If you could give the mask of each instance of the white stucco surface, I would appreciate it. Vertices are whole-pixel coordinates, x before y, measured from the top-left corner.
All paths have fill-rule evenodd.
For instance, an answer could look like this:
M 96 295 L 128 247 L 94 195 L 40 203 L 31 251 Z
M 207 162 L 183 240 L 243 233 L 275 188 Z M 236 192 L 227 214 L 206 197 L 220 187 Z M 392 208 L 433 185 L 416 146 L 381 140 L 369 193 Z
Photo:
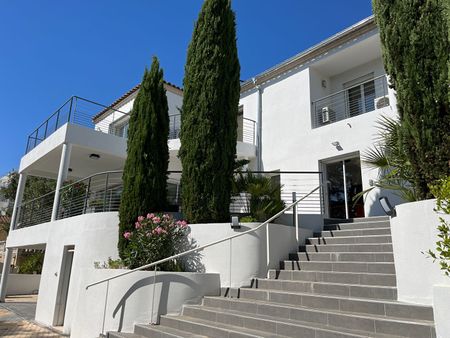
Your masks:
M 36 246 L 45 247 L 45 254 L 35 318 L 38 322 L 48 325 L 53 325 L 59 279 L 65 245 L 74 245 L 74 254 L 64 324 L 64 332 L 70 332 L 75 309 L 81 288 L 80 281 L 83 277 L 82 269 L 93 268 L 95 261 L 106 262 L 109 257 L 117 258 L 117 238 L 118 216 L 117 212 L 100 213 L 88 214 L 37 225 L 30 227 L 11 231 L 7 241 L 7 247 L 27 247 Z M 8 284 L 12 283 L 8 279 Z
M 267 228 L 263 227 L 254 233 L 249 234 L 233 239 L 230 247 L 230 241 L 224 242 L 208 248 L 200 253 L 200 258 L 206 272 L 215 272 L 220 274 L 221 287 L 230 287 L 230 257 L 231 259 L 231 287 L 237 287 L 248 286 L 255 277 L 263 278 L 267 276 L 268 269 L 279 268 L 279 264 L 280 260 L 287 259 L 290 252 L 296 252 L 297 243 L 295 237 L 295 228 L 290 226 L 275 224 L 270 224 L 268 228 L 269 238 L 269 255 L 267 258 Z M 190 224 L 191 232 L 190 236 L 195 244 L 199 246 L 205 245 L 217 240 L 254 228 L 261 223 L 243 223 L 240 229 L 232 230 L 229 223 L 212 223 L 210 224 Z M 312 236 L 312 231 L 300 228 L 300 242 L 303 244 L 306 238 Z
M 9 274 L 8 281 L 6 296 L 13 295 L 22 295 L 37 294 L 39 287 L 41 275 L 37 274 Z
M 427 257 L 426 253 L 430 248 L 435 252 L 438 231 L 437 230 L 439 223 L 439 216 L 446 218 L 450 221 L 450 216 L 446 215 L 438 215 L 434 210 L 436 200 L 426 200 L 417 202 L 401 204 L 396 207 L 397 216 L 391 219 L 391 227 L 397 285 L 398 300 L 408 302 L 427 305 L 433 305 L 433 286 L 438 284 L 450 286 L 450 278 L 445 276 L 439 267 L 438 263 Z
M 450 331 L 450 285 L 435 285 L 433 288 L 433 302 L 434 318 L 437 338 L 448 338 Z
M 135 324 L 150 323 L 152 319 L 152 307 L 154 271 L 140 271 L 111 281 L 109 285 L 104 328 L 103 332 L 111 331 L 132 332 Z M 183 304 L 199 304 L 204 295 L 215 296 L 220 294 L 219 274 L 187 273 L 157 272 L 153 313 L 153 320 L 156 320 L 158 314 L 180 314 Z M 86 290 L 85 286 L 90 283 L 116 275 L 127 270 L 95 269 L 84 270 L 82 275 L 85 276 L 80 285 L 81 288 L 76 306 L 76 314 L 71 333 L 71 338 L 98 337 L 102 330 L 106 291 L 106 284 L 97 285 Z

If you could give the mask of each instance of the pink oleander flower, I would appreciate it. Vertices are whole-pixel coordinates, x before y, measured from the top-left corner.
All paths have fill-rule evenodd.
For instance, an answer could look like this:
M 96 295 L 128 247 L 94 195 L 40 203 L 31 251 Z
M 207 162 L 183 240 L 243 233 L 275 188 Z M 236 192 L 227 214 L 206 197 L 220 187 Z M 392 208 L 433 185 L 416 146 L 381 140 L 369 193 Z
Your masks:
M 183 228 L 187 227 L 187 222 L 184 220 L 178 220 L 176 224 L 182 228 Z
M 172 217 L 168 214 L 164 214 L 163 217 L 164 220 L 168 220 Z
M 156 216 L 157 217 L 153 217 L 152 221 L 155 223 L 160 223 L 161 222 L 161 218 Z
M 156 216 L 152 213 L 148 213 L 147 215 L 147 219 L 152 219 Z
M 142 227 L 142 224 L 138 221 L 139 222 L 135 222 L 135 228 L 138 229 Z
M 126 231 L 123 235 L 126 240 L 127 238 L 127 240 L 131 238 L 132 234 L 132 232 Z
M 145 219 L 144 216 L 139 216 L 138 218 L 138 222 L 141 222 Z

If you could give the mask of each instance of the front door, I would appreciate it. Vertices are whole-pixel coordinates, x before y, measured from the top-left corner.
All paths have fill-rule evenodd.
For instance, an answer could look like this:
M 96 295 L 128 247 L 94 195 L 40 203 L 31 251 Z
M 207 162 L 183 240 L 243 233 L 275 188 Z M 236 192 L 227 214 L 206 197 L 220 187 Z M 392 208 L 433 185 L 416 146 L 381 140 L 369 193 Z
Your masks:
M 60 326 L 64 325 L 64 319 L 66 310 L 68 294 L 69 287 L 71 274 L 74 251 L 74 246 L 65 246 L 64 249 L 59 281 L 55 310 L 54 317 L 53 326 Z
M 364 217 L 364 204 L 362 198 L 355 203 L 353 200 L 354 196 L 362 191 L 361 166 L 359 156 L 347 159 L 329 163 L 325 163 L 325 169 L 327 181 L 328 215 L 331 218 L 340 218 L 344 219 L 349 218 Z

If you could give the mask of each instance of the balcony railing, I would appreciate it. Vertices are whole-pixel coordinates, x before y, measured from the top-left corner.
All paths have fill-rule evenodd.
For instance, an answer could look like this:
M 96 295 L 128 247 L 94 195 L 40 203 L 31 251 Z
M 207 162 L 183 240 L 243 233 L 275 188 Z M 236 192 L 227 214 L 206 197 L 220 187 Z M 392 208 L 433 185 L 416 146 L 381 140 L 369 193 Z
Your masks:
M 56 216 L 56 220 L 92 213 L 115 211 L 119 210 L 121 196 L 123 188 L 122 179 L 122 171 L 110 171 L 92 175 L 76 182 L 67 182 L 65 186 L 60 189 L 60 194 Z M 295 196 L 300 196 L 312 186 L 319 185 L 322 181 L 322 176 L 320 172 L 259 172 L 252 175 L 263 175 L 269 177 L 279 185 L 279 197 L 286 205 L 295 200 Z M 23 228 L 51 221 L 55 192 L 53 191 L 38 198 L 24 202 L 17 207 L 18 218 L 15 229 Z M 167 193 L 168 211 L 181 211 L 181 171 L 168 172 Z M 307 214 L 323 214 L 323 194 L 320 190 L 308 196 L 299 212 Z M 249 214 L 251 205 L 249 196 L 243 193 L 233 195 L 230 205 L 230 213 L 235 214 Z M 246 177 L 247 172 L 239 172 L 240 177 Z
M 25 154 L 32 150 L 62 126 L 67 123 L 77 124 L 98 131 L 122 137 L 127 137 L 129 118 L 130 114 L 77 96 L 73 96 L 68 100 L 36 129 L 29 135 Z M 238 130 L 238 141 L 255 144 L 256 122 L 247 118 L 240 118 Z M 175 139 L 179 138 L 181 126 L 181 114 L 169 115 L 169 139 Z M 109 110 L 110 114 L 100 120 L 94 121 L 93 117 L 106 108 Z
M 28 136 L 28 139 L 25 153 L 27 153 L 33 149 L 57 130 L 66 123 L 70 123 L 79 125 L 107 133 L 116 135 L 117 131 L 115 128 L 111 128 L 111 122 L 118 119 L 129 115 L 129 114 L 83 98 L 74 96 L 68 100 L 35 130 Z M 106 118 L 98 123 L 94 123 L 93 118 L 94 116 L 105 108 L 107 108 L 112 111 L 111 118 Z
M 389 106 L 388 88 L 386 75 L 380 76 L 353 86 L 320 99 L 312 103 L 312 128 L 324 126 L 342 120 Z

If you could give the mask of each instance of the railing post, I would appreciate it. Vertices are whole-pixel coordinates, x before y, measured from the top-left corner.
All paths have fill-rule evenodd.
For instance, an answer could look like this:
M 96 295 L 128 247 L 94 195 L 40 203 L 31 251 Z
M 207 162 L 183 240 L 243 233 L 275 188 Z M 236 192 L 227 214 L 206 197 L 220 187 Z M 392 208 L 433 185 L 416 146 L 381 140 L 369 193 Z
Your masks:
M 154 272 L 153 289 L 152 299 L 151 316 L 151 323 L 152 325 L 156 325 L 157 323 L 158 315 L 157 313 L 156 318 L 155 322 L 153 319 L 154 317 L 153 311 L 154 313 L 154 307 L 155 297 L 156 287 L 157 269 L 157 265 L 155 265 Z
M 297 208 L 297 204 L 293 206 L 293 224 L 295 227 L 295 233 L 296 237 L 297 245 L 299 244 L 299 236 L 298 221 Z M 292 201 L 293 203 L 297 201 L 296 192 L 292 192 Z
M 88 186 L 87 184 L 84 200 L 83 210 L 82 214 L 84 214 L 86 213 L 87 205 L 88 197 L 89 199 L 90 190 L 91 180 L 91 176 L 88 181 Z
M 232 282 L 232 239 L 230 239 L 229 252 L 229 284 L 228 297 L 231 298 Z
M 103 208 L 102 210 L 103 212 L 106 211 L 106 203 L 107 197 L 108 185 L 109 177 L 109 173 L 106 173 L 105 186 L 104 199 L 103 204 Z
M 70 100 L 70 104 L 69 109 L 68 119 L 67 122 L 70 122 L 72 111 L 72 109 L 73 101 L 75 97 L 73 95 Z
M 59 121 L 60 109 L 57 111 L 56 117 L 55 130 L 54 130 L 55 132 L 58 128 Z
M 109 279 L 107 282 L 106 288 L 106 292 L 104 305 L 104 309 L 102 323 L 102 336 L 104 336 L 105 323 L 107 307 L 107 303 L 109 290 Z

